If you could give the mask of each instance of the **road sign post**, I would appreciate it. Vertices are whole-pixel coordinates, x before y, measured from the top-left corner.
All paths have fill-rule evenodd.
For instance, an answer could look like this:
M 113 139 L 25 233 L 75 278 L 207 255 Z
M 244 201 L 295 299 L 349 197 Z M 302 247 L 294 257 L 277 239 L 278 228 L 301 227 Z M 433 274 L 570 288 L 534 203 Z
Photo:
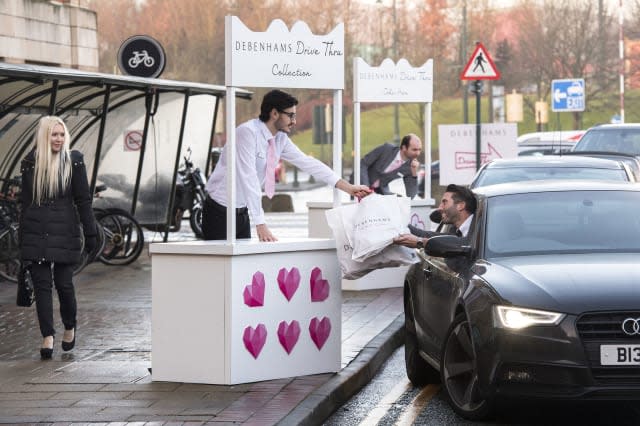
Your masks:
M 474 80 L 471 90 L 476 96 L 476 170 L 480 169 L 481 161 L 481 110 L 480 105 L 482 89 L 483 84 L 481 80 L 496 80 L 500 78 L 500 74 L 493 61 L 487 51 L 481 43 L 477 41 L 475 49 L 461 74 L 461 80 Z

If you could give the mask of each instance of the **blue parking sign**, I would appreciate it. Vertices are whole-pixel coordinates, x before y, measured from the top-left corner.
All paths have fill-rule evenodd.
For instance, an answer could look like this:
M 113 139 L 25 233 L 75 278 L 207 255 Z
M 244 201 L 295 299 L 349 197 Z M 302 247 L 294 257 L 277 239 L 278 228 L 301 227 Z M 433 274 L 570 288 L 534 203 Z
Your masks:
M 584 79 L 561 79 L 559 80 L 552 80 L 551 90 L 552 106 L 552 111 L 557 112 L 561 112 L 584 111 L 585 107 L 585 83 Z

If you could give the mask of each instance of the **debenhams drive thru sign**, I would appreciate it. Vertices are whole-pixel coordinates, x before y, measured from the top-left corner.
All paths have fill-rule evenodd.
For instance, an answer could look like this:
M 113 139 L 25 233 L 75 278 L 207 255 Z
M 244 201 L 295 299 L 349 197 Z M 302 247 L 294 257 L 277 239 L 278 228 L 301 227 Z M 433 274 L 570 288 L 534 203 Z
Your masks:
M 277 87 L 331 89 L 344 89 L 344 24 L 339 24 L 328 35 L 313 35 L 306 23 L 300 21 L 295 23 L 290 31 L 282 20 L 277 19 L 272 22 L 266 32 L 254 32 L 248 29 L 237 16 L 227 16 L 225 50 L 227 68 L 225 72 L 227 86 L 236 87 Z

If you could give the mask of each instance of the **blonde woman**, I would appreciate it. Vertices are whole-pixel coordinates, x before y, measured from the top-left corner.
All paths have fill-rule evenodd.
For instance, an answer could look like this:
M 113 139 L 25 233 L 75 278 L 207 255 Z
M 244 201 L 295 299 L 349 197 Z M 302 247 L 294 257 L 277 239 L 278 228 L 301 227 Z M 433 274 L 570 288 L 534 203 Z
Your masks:
M 43 338 L 40 353 L 42 359 L 52 358 L 55 332 L 53 317 L 52 289 L 54 284 L 58 294 L 61 318 L 65 330 L 62 339 L 62 349 L 67 352 L 75 346 L 76 300 L 72 277 L 73 265 L 80 260 L 82 248 L 82 230 L 85 238 L 85 251 L 92 253 L 96 246 L 96 228 L 86 171 L 82 153 L 70 150 L 70 136 L 63 119 L 53 116 L 46 116 L 40 119 L 35 138 L 35 147 L 23 160 L 21 165 L 22 179 L 20 231 L 21 259 L 30 269 L 34 284 L 35 301 L 40 330 Z

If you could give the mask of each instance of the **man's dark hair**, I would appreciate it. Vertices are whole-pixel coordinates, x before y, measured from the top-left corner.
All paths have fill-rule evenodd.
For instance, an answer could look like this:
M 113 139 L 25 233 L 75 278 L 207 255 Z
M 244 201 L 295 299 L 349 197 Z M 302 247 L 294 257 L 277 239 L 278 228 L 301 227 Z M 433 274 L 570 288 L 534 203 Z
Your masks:
M 408 150 L 410 143 L 410 139 L 411 141 L 412 134 L 407 134 L 409 135 L 405 135 L 401 140 L 400 148 L 401 147 L 406 147 Z
M 461 202 L 465 202 L 465 210 L 471 214 L 475 214 L 477 206 L 477 201 L 472 191 L 468 188 L 464 186 L 453 184 L 449 184 L 446 188 L 445 192 L 448 192 L 452 194 L 452 198 L 455 203 Z
M 271 111 L 275 108 L 278 111 L 282 111 L 298 104 L 298 100 L 293 96 L 281 90 L 273 90 L 264 95 L 261 105 L 261 110 L 259 118 L 262 122 L 268 122 Z

